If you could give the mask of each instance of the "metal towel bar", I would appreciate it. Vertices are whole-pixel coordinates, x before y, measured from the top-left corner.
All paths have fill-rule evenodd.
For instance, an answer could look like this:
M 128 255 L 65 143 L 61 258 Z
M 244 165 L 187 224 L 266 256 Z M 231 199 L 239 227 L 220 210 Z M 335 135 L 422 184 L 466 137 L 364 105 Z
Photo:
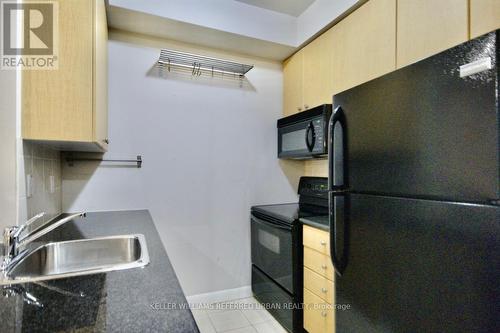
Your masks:
M 81 158 L 67 157 L 66 160 L 68 162 L 69 166 L 73 166 L 73 162 L 78 161 L 95 161 L 125 163 L 135 163 L 137 164 L 137 168 L 141 168 L 142 166 L 142 156 L 138 155 L 136 159 L 122 159 L 124 160 L 116 159 L 110 159 L 90 158 Z

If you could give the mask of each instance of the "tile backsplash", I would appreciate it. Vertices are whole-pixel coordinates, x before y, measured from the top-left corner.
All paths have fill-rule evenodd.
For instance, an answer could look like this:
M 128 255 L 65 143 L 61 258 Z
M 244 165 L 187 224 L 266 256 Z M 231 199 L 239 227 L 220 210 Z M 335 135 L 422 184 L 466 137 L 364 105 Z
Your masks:
M 23 143 L 23 151 L 18 155 L 19 206 L 18 223 L 23 223 L 28 219 L 41 212 L 45 212 L 44 221 L 48 220 L 60 214 L 62 209 L 61 164 L 60 152 L 43 145 L 36 143 L 25 141 Z

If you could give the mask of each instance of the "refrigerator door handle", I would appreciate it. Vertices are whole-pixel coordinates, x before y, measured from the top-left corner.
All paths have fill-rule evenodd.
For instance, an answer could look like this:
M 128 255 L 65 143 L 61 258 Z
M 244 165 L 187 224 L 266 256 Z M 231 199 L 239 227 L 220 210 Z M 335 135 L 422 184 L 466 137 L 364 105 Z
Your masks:
M 329 190 L 329 214 L 330 236 L 330 254 L 336 273 L 341 277 L 347 264 L 347 245 L 348 240 L 347 233 L 346 204 L 347 186 L 347 169 L 345 161 L 347 149 L 346 141 L 347 137 L 346 119 L 342 107 L 338 106 L 334 111 L 329 121 L 328 130 L 328 154 L 329 172 L 328 176 Z M 344 229 L 342 233 L 343 237 L 342 244 L 343 249 L 342 256 L 339 257 L 337 251 L 337 241 L 340 233 L 338 227 L 341 222 Z
M 346 154 L 346 126 L 345 115 L 342 108 L 338 106 L 331 115 L 328 128 L 328 154 L 329 172 L 328 176 L 329 180 L 329 191 L 341 191 L 345 190 L 346 185 L 346 174 L 347 170 L 345 167 L 344 159 Z
M 349 229 L 348 220 L 349 194 L 346 192 L 342 193 L 330 191 L 329 194 L 329 212 L 330 234 L 329 232 L 330 240 L 330 255 L 335 271 L 338 276 L 342 276 L 347 266 L 347 262 L 349 245 Z M 338 247 L 342 249 L 341 256 L 337 251 Z M 339 240 L 342 242 L 339 244 Z

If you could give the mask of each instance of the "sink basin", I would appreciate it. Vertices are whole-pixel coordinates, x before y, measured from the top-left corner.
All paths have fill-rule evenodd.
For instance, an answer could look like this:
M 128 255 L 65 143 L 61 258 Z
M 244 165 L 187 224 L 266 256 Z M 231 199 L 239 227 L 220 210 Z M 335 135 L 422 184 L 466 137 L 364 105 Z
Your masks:
M 64 278 L 139 267 L 143 267 L 149 263 L 149 258 L 144 235 L 137 234 L 135 235 L 126 235 L 48 243 L 40 246 L 26 254 L 16 263 L 8 270 L 6 276 L 0 278 L 0 285 L 31 282 Z

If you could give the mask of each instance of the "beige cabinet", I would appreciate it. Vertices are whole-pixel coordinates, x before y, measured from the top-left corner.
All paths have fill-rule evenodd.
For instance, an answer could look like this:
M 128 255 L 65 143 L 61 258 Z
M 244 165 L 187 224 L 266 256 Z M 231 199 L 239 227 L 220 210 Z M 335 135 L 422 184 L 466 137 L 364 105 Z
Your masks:
M 303 50 L 303 102 L 305 109 L 324 104 L 331 104 L 333 92 L 333 50 L 332 31 L 328 30 L 309 44 Z
M 304 327 L 308 333 L 331 333 L 335 332 L 335 315 L 333 307 L 335 303 L 334 275 L 333 268 L 329 254 L 329 232 L 308 226 L 303 226 L 303 235 L 304 265 L 303 269 L 304 285 L 303 293 L 304 303 Z
M 500 0 L 470 0 L 470 32 L 471 38 L 474 38 L 489 32 L 496 29 L 500 28 Z
M 397 0 L 397 67 L 399 68 L 415 62 L 468 40 L 468 0 Z
M 333 56 L 333 92 L 337 93 L 365 82 L 389 72 L 395 69 L 396 39 L 396 0 L 370 0 L 341 21 L 332 28 Z
M 319 297 L 307 289 L 304 289 L 304 327 L 308 333 L 335 333 L 334 320 L 334 313 L 330 305 Z
M 284 62 L 284 107 L 283 114 L 288 115 L 303 111 L 325 103 L 332 103 L 333 85 L 332 47 L 331 32 L 327 31 Z
M 283 99 L 283 115 L 287 116 L 304 110 L 303 101 L 303 51 L 301 50 L 295 54 L 284 62 L 283 69 L 284 80 L 283 85 L 284 92 Z
M 22 135 L 24 139 L 45 141 L 63 149 L 106 151 L 107 145 L 107 26 L 104 0 L 59 0 L 58 5 L 59 35 L 58 58 L 58 70 L 26 70 L 22 72 Z

